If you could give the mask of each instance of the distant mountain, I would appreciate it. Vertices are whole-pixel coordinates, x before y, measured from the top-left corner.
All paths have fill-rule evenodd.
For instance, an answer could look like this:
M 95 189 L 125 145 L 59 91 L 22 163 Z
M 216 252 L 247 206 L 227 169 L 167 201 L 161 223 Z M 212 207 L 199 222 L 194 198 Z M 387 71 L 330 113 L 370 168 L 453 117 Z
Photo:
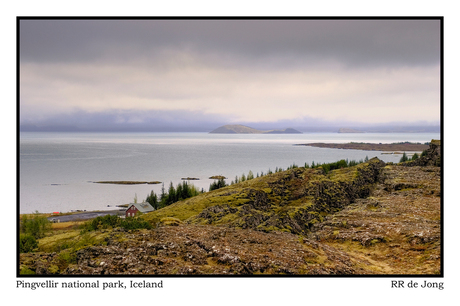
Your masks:
M 280 130 L 271 130 L 265 131 L 259 130 L 249 127 L 242 125 L 224 125 L 210 132 L 210 133 L 231 134 L 285 134 L 302 133 L 292 128 L 288 128 Z

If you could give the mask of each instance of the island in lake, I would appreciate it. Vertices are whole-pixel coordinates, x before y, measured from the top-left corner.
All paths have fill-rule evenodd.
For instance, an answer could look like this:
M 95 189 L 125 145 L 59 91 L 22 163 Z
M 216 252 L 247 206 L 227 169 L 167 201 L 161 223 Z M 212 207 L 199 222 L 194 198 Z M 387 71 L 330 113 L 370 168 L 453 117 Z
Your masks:
M 281 129 L 277 129 L 265 131 L 259 130 L 249 127 L 242 125 L 224 125 L 210 132 L 210 133 L 231 134 L 299 134 L 303 132 L 301 132 L 291 128 Z
M 128 185 L 147 184 L 159 184 L 162 182 L 158 181 L 97 181 L 93 183 L 104 184 L 111 184 Z

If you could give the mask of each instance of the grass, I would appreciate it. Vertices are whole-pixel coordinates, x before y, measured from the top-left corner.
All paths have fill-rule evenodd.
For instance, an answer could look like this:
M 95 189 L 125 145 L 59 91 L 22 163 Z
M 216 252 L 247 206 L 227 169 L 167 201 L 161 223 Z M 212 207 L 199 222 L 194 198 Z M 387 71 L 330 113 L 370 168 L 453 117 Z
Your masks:
M 86 221 L 74 221 L 70 222 L 66 222 L 52 223 L 51 225 L 51 229 L 54 231 L 59 231 L 73 229 L 77 229 Z
M 104 239 L 108 234 L 108 232 L 100 232 L 82 233 L 80 229 L 74 229 L 72 230 L 68 230 L 62 233 L 51 235 L 44 238 L 38 240 L 39 243 L 38 250 L 44 252 L 58 252 L 64 250 L 70 249 L 77 250 L 84 247 L 103 243 Z

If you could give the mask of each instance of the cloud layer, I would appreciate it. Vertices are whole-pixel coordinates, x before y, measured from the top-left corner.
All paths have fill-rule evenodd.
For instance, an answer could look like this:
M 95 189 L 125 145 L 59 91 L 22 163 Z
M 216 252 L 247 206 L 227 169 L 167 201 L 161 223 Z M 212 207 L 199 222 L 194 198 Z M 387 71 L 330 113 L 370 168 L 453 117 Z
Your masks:
M 20 119 L 23 124 L 45 124 L 61 117 L 78 126 L 99 116 L 118 117 L 120 125 L 151 124 L 152 118 L 158 117 L 158 122 L 169 122 L 168 126 L 184 127 L 199 116 L 203 126 L 222 123 L 298 122 L 305 119 L 334 122 L 381 123 L 399 121 L 440 123 L 440 20 L 313 20 L 300 20 L 20 20 Z

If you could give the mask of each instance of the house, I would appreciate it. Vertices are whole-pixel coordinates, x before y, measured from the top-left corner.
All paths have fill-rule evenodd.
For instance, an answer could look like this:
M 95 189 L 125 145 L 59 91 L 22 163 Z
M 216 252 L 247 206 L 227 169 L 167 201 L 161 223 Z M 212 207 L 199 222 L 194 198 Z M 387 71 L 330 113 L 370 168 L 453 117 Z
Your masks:
M 125 212 L 125 216 L 128 217 L 133 217 L 137 215 L 135 214 L 150 212 L 156 210 L 148 203 L 144 202 L 142 203 L 133 203 L 129 204 L 129 205 Z

